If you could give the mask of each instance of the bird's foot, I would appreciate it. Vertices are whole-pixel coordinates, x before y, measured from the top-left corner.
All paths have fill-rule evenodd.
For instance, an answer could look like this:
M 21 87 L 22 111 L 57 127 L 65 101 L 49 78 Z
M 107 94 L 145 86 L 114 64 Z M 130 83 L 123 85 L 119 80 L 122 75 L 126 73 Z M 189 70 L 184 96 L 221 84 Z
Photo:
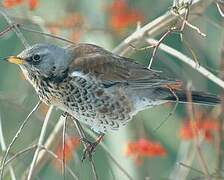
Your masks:
M 81 159 L 82 161 L 86 159 L 87 155 L 89 158 L 90 159 L 92 159 L 93 153 L 94 153 L 97 146 L 101 141 L 104 135 L 105 134 L 101 134 L 97 139 L 95 142 L 92 142 L 85 138 L 81 138 L 80 141 L 83 141 L 86 145 L 86 146 L 83 153 L 82 159 Z

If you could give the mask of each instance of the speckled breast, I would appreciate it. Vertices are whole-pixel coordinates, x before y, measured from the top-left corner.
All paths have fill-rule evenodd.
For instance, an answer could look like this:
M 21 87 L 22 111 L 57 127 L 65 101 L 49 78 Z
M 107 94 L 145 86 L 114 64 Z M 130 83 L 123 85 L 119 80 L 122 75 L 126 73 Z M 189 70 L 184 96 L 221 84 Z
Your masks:
M 47 103 L 52 104 L 67 112 L 76 118 L 80 121 L 89 125 L 97 132 L 104 132 L 104 133 L 108 130 L 116 130 L 121 126 L 126 124 L 131 118 L 131 105 L 128 99 L 125 95 L 123 91 L 118 87 L 107 86 L 94 80 L 95 79 L 87 80 L 84 78 L 76 76 L 78 77 L 67 77 L 64 81 L 59 83 L 55 83 L 50 81 L 46 81 L 41 83 L 37 91 L 41 99 Z

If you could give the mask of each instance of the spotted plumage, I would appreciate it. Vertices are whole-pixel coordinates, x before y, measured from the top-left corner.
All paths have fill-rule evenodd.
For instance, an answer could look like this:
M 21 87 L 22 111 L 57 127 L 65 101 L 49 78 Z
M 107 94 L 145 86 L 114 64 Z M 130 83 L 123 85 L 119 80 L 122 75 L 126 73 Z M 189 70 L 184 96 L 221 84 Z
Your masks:
M 80 44 L 63 48 L 54 45 L 46 44 L 37 44 L 25 50 L 16 57 L 11 57 L 10 62 L 19 62 L 21 68 L 26 77 L 34 87 L 41 100 L 48 104 L 52 104 L 75 117 L 80 121 L 92 127 L 97 132 L 105 132 L 109 130 L 115 130 L 129 122 L 135 114 L 144 109 L 170 101 L 175 101 L 177 95 L 180 101 L 186 102 L 187 100 L 185 92 L 179 89 L 180 81 L 161 77 L 159 74 L 140 65 L 127 58 L 116 55 L 98 46 L 89 44 Z M 193 101 L 197 103 L 214 104 L 219 103 L 219 99 L 212 95 L 204 93 L 194 92 L 192 97 Z

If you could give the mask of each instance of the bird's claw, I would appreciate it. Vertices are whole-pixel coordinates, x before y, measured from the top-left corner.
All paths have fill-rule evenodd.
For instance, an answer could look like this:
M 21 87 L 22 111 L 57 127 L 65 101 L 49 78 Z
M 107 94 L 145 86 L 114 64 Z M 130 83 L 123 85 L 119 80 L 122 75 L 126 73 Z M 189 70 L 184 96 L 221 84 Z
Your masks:
M 92 156 L 95 151 L 96 148 L 99 143 L 98 141 L 94 142 L 91 142 L 87 139 L 83 138 L 79 139 L 84 142 L 86 145 L 85 150 L 84 148 L 83 155 L 81 161 L 84 161 L 88 155 L 89 159 L 92 159 Z
M 85 161 L 87 154 L 90 160 L 92 159 L 93 152 L 94 153 L 97 146 L 101 141 L 104 135 L 105 134 L 101 134 L 97 139 L 95 142 L 91 142 L 87 139 L 85 138 L 81 138 L 80 141 L 83 141 L 86 145 L 86 146 L 83 153 L 82 160 L 81 158 L 82 162 L 84 159 Z

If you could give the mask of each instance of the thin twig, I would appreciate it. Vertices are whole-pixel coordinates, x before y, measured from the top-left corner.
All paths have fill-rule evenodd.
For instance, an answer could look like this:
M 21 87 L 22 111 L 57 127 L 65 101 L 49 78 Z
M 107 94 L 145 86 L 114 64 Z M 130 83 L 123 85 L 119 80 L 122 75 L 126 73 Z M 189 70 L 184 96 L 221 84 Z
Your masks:
M 5 140 L 3 134 L 2 124 L 1 115 L 0 118 L 0 141 L 1 147 L 3 152 L 5 152 L 7 148 L 5 142 Z M 16 180 L 16 178 L 14 170 L 12 166 L 10 164 L 9 168 L 11 177 L 12 180 Z
M 134 45 L 142 45 L 144 41 L 142 39 L 147 36 L 154 37 L 162 32 L 165 32 L 169 26 L 175 23 L 178 18 L 178 17 L 173 16 L 171 12 L 166 12 L 165 14 L 144 26 L 125 39 L 113 52 L 121 55 L 125 55 L 126 54 L 131 55 L 133 48 L 130 48 L 129 44 L 134 43 Z M 193 3 L 191 10 L 192 14 L 194 12 L 200 13 L 204 11 L 213 1 L 214 0 L 209 0 L 205 1 L 201 0 L 198 0 Z M 57 133 L 61 130 L 62 126 L 62 124 L 60 120 L 57 125 L 58 125 L 58 127 L 55 132 L 56 135 L 51 135 L 51 142 L 53 142 L 56 140 L 60 133 Z M 44 158 L 40 158 L 42 159 L 38 162 L 42 162 L 37 166 L 39 169 L 48 161 Z M 123 169 L 125 174 L 127 174 L 127 178 L 129 176 L 127 172 Z M 180 11 L 180 15 L 184 14 L 184 11 Z M 192 16 L 194 17 L 190 17 L 190 18 L 194 18 L 198 16 Z M 116 162 L 118 166 L 120 166 L 118 162 L 114 161 Z M 40 157 L 46 157 L 44 155 Z M 129 179 L 134 179 L 130 177 L 129 177 Z
M 12 156 L 5 162 L 5 166 L 6 166 L 14 160 L 25 153 L 30 151 L 38 147 L 37 146 L 36 144 L 31 146 L 30 146 L 22 150 L 21 150 Z
M 39 155 L 40 149 L 41 151 L 40 146 L 43 145 L 44 138 L 46 133 L 47 126 L 50 118 L 51 113 L 52 115 L 53 106 L 50 106 L 50 107 L 47 114 L 46 115 L 41 131 L 38 142 L 38 146 L 35 152 L 30 168 L 27 178 L 27 180 L 30 180 L 32 177 L 34 168 Z
M 65 162 L 66 164 L 65 159 L 65 140 L 66 126 L 67 118 L 67 114 L 65 115 L 66 117 L 64 119 L 63 129 L 62 142 L 62 148 L 63 156 L 62 163 L 63 161 L 62 166 L 62 171 L 64 180 L 65 180 Z
M 74 42 L 60 36 L 55 35 L 48 33 L 35 30 L 31 29 L 32 28 L 27 28 L 20 24 L 17 24 L 17 25 L 20 29 L 25 31 L 39 34 L 53 38 L 61 40 L 72 44 L 77 44 L 75 43 Z
M 27 153 L 32 150 L 36 149 L 39 146 L 36 144 L 31 146 L 30 146 L 18 152 L 6 161 L 5 166 L 6 166 L 14 160 L 20 156 L 26 153 Z M 40 149 L 46 150 L 44 151 L 46 152 L 52 156 L 58 161 L 62 163 L 62 160 L 53 152 L 48 149 L 44 146 L 40 146 Z M 78 176 L 74 174 L 74 173 L 66 164 L 65 167 L 66 169 L 74 179 L 78 180 Z
M 215 75 L 202 66 L 200 64 L 200 66 L 193 60 L 187 56 L 173 48 L 169 46 L 164 44 L 165 43 L 161 43 L 159 47 L 159 49 L 160 49 L 173 56 L 177 58 L 188 65 L 201 74 L 215 83 L 219 86 L 223 88 L 224 88 L 224 81 L 223 81 Z M 146 41 L 150 44 L 154 44 L 158 42 L 157 40 L 151 39 L 150 38 Z
M 224 2 L 221 0 L 217 0 L 216 3 L 218 10 L 221 16 L 224 17 Z
M 54 148 L 56 143 L 54 142 L 59 139 L 60 139 L 61 131 L 63 127 L 63 124 L 65 116 L 61 116 L 58 122 L 55 126 L 54 130 L 50 133 L 50 137 L 47 140 L 47 141 L 44 146 L 48 148 L 46 149 L 53 148 Z M 107 154 L 109 159 L 111 159 L 111 160 L 118 168 L 129 180 L 133 180 L 133 179 L 129 173 L 122 167 L 110 151 L 102 141 L 99 145 L 104 149 Z M 34 174 L 38 173 L 43 166 L 48 160 L 48 159 L 45 152 L 40 152 L 42 153 L 39 158 L 37 164 L 35 168 L 36 168 Z M 97 138 L 94 134 L 93 132 L 89 132 L 92 130 L 87 130 L 88 134 L 95 139 Z
M 177 159 L 173 169 L 171 173 L 170 174 L 169 179 L 176 180 L 186 180 L 189 173 L 190 173 L 189 169 L 183 168 L 180 166 L 178 166 L 176 165 L 180 163 L 178 162 L 186 163 L 184 164 L 192 165 L 193 162 L 195 157 L 196 151 L 192 146 L 193 143 L 190 141 L 181 141 L 180 146 L 179 144 L 178 152 L 176 158 Z
M 209 172 L 207 163 L 206 162 L 202 153 L 200 145 L 203 140 L 204 139 L 199 139 L 199 137 L 200 133 L 197 126 L 194 125 L 197 123 L 195 118 L 194 117 L 194 111 L 192 101 L 192 93 L 191 86 L 192 85 L 188 84 L 187 91 L 188 109 L 188 113 L 190 118 L 191 127 L 193 130 L 194 138 L 195 136 L 194 140 L 197 154 L 199 155 L 197 156 L 200 164 L 203 170 L 205 175 L 208 180 L 211 180 L 211 177 Z
M 200 65 L 200 64 L 196 55 L 196 54 L 186 39 L 184 41 L 183 39 L 183 44 L 188 51 L 189 51 L 192 56 L 193 60 L 198 64 L 199 67 Z
M 63 163 L 61 159 L 53 152 L 47 149 L 46 147 L 42 146 L 40 147 L 43 149 L 49 154 L 54 157 L 54 158 L 62 163 Z M 77 175 L 75 174 L 74 173 L 71 169 L 72 168 L 69 168 L 65 163 L 65 168 L 75 180 L 78 180 L 79 179 Z
M 221 101 L 221 111 L 220 111 L 218 120 L 219 128 L 217 139 L 216 147 L 217 149 L 217 158 L 216 171 L 219 176 L 223 175 L 222 174 L 223 168 L 222 170 L 223 164 L 223 147 L 224 131 L 223 127 L 224 123 L 224 118 L 223 114 L 224 106 L 224 98 L 222 98 Z M 221 51 L 220 68 L 221 71 L 224 70 L 224 41 L 223 39 Z M 220 74 L 220 78 L 224 80 L 224 75 L 222 74 Z M 221 97 L 224 97 L 224 94 L 223 91 Z M 222 38 L 224 35 L 224 34 L 222 34 Z M 219 179 L 217 178 L 217 180 L 221 180 Z
M 173 115 L 179 103 L 179 98 L 172 88 L 168 86 L 168 87 L 170 91 L 176 99 L 174 107 L 172 109 L 168 114 L 164 120 L 160 122 L 158 126 L 154 129 L 153 128 L 153 132 L 156 132 L 169 118 L 169 117 Z
M 194 171 L 203 175 L 204 176 L 205 176 L 204 172 L 190 166 L 181 162 L 178 163 L 178 164 L 185 167 L 190 169 Z
M 41 101 L 38 101 L 37 105 L 36 105 L 28 115 L 19 128 L 12 140 L 9 145 L 3 158 L 1 162 L 1 168 L 0 175 L 0 179 L 3 180 L 4 167 L 5 163 L 6 160 L 10 150 L 22 131 L 25 126 L 33 113 L 37 110 L 41 103 Z
M 192 3 L 192 1 L 191 1 L 185 5 L 183 5 L 186 10 L 184 17 L 180 16 L 179 12 L 180 11 L 176 9 L 175 12 L 173 9 L 174 15 L 178 16 L 182 20 L 182 24 L 180 28 L 178 28 L 175 26 L 174 26 L 167 30 L 158 41 L 158 42 L 155 46 L 151 57 L 150 62 L 148 66 L 148 69 L 151 69 L 152 63 L 153 61 L 160 44 L 164 41 L 164 39 L 171 35 L 173 33 L 179 33 L 180 35 L 181 41 L 183 41 L 183 32 L 186 26 L 186 25 L 195 30 L 201 35 L 204 37 L 206 36 L 205 34 L 201 32 L 199 28 L 195 26 L 188 22 L 189 14 L 190 10 L 190 6 Z M 191 52 L 192 52 L 190 48 L 189 48 Z M 181 8 L 183 7 L 178 7 Z M 192 54 L 194 54 L 193 52 Z
M 182 7 L 186 10 L 185 13 L 184 17 L 183 17 L 180 15 L 178 10 L 175 10 L 171 11 L 174 15 L 178 17 L 182 20 L 182 24 L 180 30 L 182 33 L 185 27 L 186 26 L 187 26 L 194 30 L 200 35 L 204 37 L 206 37 L 206 34 L 202 32 L 201 31 L 199 28 L 189 22 L 188 20 L 190 9 L 192 2 L 192 1 L 189 3 L 185 3 L 187 4 Z M 180 8 L 182 9 L 181 6 Z
M 191 170 L 201 174 L 202 174 L 204 178 L 205 175 L 204 172 L 197 169 L 193 167 L 191 167 L 191 166 L 181 162 L 178 163 L 178 164 Z M 219 178 L 220 180 L 223 179 L 224 179 L 224 177 L 215 175 L 216 174 L 211 174 L 211 177 L 215 178 Z
M 55 149 L 58 144 L 59 144 L 62 134 L 61 132 L 62 132 L 65 116 L 60 116 L 60 117 L 56 125 L 55 125 L 53 130 L 49 133 L 49 137 L 47 138 L 45 143 L 44 146 L 48 149 Z M 39 173 L 42 168 L 48 162 L 50 157 L 48 155 L 46 152 L 47 151 L 41 151 L 39 154 L 38 159 L 37 159 L 35 168 L 33 172 L 33 176 L 34 176 Z
M 14 28 L 14 25 L 8 25 L 4 30 L 0 32 L 0 36 L 2 36 L 9 32 L 10 31 Z
M 27 41 L 19 29 L 15 24 L 9 17 L 7 13 L 4 8 L 1 8 L 0 6 L 0 14 L 2 14 L 2 15 L 6 20 L 10 26 L 13 26 L 13 29 L 16 34 L 21 41 L 24 47 L 27 48 L 29 47 L 29 45 Z
M 134 180 L 133 176 L 132 178 L 131 176 L 120 164 L 116 159 L 111 152 L 103 142 L 102 142 L 98 145 L 102 146 L 102 147 L 106 153 L 108 157 L 118 168 L 129 180 Z M 97 136 L 90 130 L 88 129 L 86 130 L 89 135 L 95 139 L 97 139 Z
M 129 44 L 131 44 L 137 47 L 138 47 L 142 46 L 144 42 L 144 38 L 148 37 L 152 38 L 162 33 L 167 31 L 167 27 L 172 27 L 173 24 L 175 24 L 179 17 L 178 16 L 174 16 L 172 12 L 168 11 L 156 19 L 137 30 L 132 34 L 122 41 L 122 43 L 114 49 L 114 53 L 122 55 L 128 55 L 130 56 L 133 51 L 133 47 L 132 49 Z M 201 0 L 196 0 L 192 3 L 191 8 L 191 13 L 201 13 L 215 0 L 205 0 L 207 1 Z M 181 9 L 179 12 L 179 16 L 180 16 L 184 15 L 186 11 L 185 9 Z M 189 19 L 195 18 L 197 17 L 193 16 L 189 15 Z
M 174 32 L 175 31 L 180 31 L 178 30 L 174 27 L 172 28 L 171 28 L 166 32 L 162 36 L 158 41 L 153 50 L 153 51 L 148 67 L 148 69 L 151 69 L 152 63 L 154 59 L 155 56 L 160 44 L 164 41 L 164 39 Z
M 83 130 L 81 125 L 77 119 L 71 117 L 72 120 L 74 124 L 75 125 L 81 139 L 86 139 L 86 134 L 85 136 L 84 130 Z M 89 158 L 90 160 L 91 165 L 94 177 L 95 180 L 98 180 L 98 176 L 96 170 L 95 164 L 92 158 Z M 84 141 L 83 144 L 86 149 L 87 147 L 87 145 Z

